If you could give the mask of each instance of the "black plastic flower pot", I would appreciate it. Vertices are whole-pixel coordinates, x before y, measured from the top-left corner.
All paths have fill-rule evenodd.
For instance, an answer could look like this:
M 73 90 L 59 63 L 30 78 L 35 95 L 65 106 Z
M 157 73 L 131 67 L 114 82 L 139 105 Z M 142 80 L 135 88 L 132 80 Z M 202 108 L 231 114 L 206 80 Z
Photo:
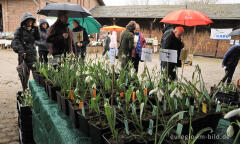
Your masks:
M 192 127 L 194 131 L 193 134 L 194 135 L 202 129 L 207 127 L 211 127 L 214 131 L 215 130 L 218 124 L 218 122 L 222 116 L 222 113 L 218 112 L 220 113 L 212 112 L 210 112 L 206 114 L 195 118 L 193 118 L 192 123 Z M 190 123 L 188 122 L 183 124 L 182 135 L 188 135 L 189 131 L 189 125 Z M 213 143 L 213 140 L 209 139 L 200 139 L 196 141 L 202 143 Z M 210 131 L 208 131 L 202 134 L 203 135 L 207 137 L 208 134 L 210 134 Z
M 46 78 L 42 75 L 40 73 L 39 78 L 39 85 L 43 87 L 45 87 L 45 82 Z
M 89 127 L 88 120 L 90 119 L 86 119 L 82 114 L 81 111 L 78 111 L 76 112 L 79 125 L 79 130 L 87 136 L 89 136 Z
M 79 124 L 78 117 L 77 118 L 78 105 L 73 103 L 71 100 L 68 100 L 68 104 L 69 114 L 69 118 L 70 118 L 72 122 L 74 127 L 77 128 L 79 128 Z
M 217 92 L 216 96 L 215 94 L 215 99 L 220 102 L 222 103 L 231 104 L 229 103 L 234 102 L 238 101 L 238 99 L 239 97 L 237 92 L 228 92 L 230 93 Z
M 33 74 L 33 78 L 38 85 L 39 83 L 39 79 L 40 73 L 36 71 L 33 71 L 32 74 Z
M 61 107 L 63 112 L 67 115 L 69 115 L 68 101 L 68 99 L 66 97 L 62 96 L 61 97 Z
M 21 131 L 21 129 L 19 129 L 19 143 L 22 144 L 35 144 L 33 137 L 33 136 L 32 132 L 31 134 L 27 134 L 27 133 Z
M 62 110 L 61 96 L 61 92 L 60 91 L 56 91 L 57 102 L 60 110 Z
M 110 129 L 108 125 L 107 125 L 104 127 L 100 127 L 97 125 L 90 122 L 93 120 L 99 120 L 99 117 L 94 117 L 96 118 L 91 119 L 88 121 L 89 125 L 89 135 L 91 138 L 93 144 L 101 144 L 103 142 L 102 138 L 102 134 L 107 132 L 111 130 Z M 107 122 L 106 120 L 106 116 L 102 115 L 100 116 L 103 121 Z M 103 124 L 103 122 L 99 122 L 99 124 Z
M 59 87 L 55 87 L 51 85 L 53 84 L 49 84 L 48 87 L 48 94 L 50 98 L 54 101 L 57 101 L 57 96 L 56 91 L 60 91 L 62 89 Z
M 103 144 L 136 144 L 134 142 L 136 141 L 134 139 L 122 140 L 123 141 L 120 140 L 119 142 L 113 141 L 112 133 L 110 132 L 106 132 L 108 133 L 104 133 L 102 136 L 103 142 Z

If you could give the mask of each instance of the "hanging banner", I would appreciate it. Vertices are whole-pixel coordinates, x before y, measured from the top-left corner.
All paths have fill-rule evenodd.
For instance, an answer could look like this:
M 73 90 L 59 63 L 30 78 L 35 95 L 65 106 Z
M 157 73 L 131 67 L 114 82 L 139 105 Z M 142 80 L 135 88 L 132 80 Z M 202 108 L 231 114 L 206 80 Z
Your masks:
M 232 37 L 227 35 L 229 34 L 232 32 L 232 28 L 226 29 L 219 29 L 211 28 L 211 32 L 210 39 L 221 40 L 230 40 L 231 38 Z

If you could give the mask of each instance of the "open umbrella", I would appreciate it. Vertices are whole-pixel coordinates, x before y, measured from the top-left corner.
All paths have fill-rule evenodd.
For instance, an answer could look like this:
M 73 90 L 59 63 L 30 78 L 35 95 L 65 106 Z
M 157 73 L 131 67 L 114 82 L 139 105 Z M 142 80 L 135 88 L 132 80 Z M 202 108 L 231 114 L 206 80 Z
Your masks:
M 51 3 L 47 5 L 36 13 L 39 14 L 47 16 L 53 16 L 57 17 L 58 15 L 58 11 L 68 11 L 69 15 L 69 17 L 73 17 L 75 18 L 91 16 L 91 13 L 87 10 L 81 6 L 76 4 L 57 3 Z
M 101 27 L 102 27 L 100 23 L 97 20 L 90 16 L 83 18 L 70 18 L 69 17 L 68 22 L 70 25 L 71 30 L 73 28 L 72 23 L 73 20 L 77 20 L 81 26 L 85 28 L 87 33 L 89 34 L 98 33 L 99 33 Z
M 107 26 L 100 29 L 103 31 L 122 31 L 126 29 L 126 28 L 115 25 L 111 26 Z
M 237 29 L 233 31 L 229 34 L 227 35 L 232 36 L 240 36 L 240 29 Z
M 163 18 L 160 22 L 173 24 L 177 24 L 181 25 L 190 26 L 203 25 L 207 25 L 211 23 L 213 23 L 206 15 L 198 11 L 193 10 L 189 10 L 185 9 L 187 10 L 177 10 L 170 13 Z

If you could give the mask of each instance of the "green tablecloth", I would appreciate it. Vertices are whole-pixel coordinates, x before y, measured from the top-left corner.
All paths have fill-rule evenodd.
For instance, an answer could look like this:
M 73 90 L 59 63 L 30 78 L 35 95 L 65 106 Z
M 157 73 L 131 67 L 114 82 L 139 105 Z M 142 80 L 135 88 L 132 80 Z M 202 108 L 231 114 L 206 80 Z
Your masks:
M 68 116 L 67 116 L 62 112 L 60 110 L 56 102 L 52 101 L 47 95 L 44 88 L 40 86 L 33 80 L 31 80 L 29 84 L 33 97 L 33 108 L 32 115 L 33 135 L 34 139 L 37 144 L 90 144 L 90 140 L 89 138 L 84 136 L 85 135 L 75 128 L 73 126 Z

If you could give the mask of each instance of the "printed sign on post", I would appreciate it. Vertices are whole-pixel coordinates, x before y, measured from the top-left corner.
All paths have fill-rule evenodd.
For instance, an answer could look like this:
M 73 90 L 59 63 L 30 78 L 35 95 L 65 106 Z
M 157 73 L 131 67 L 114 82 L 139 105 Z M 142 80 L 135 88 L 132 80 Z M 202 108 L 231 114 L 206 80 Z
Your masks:
M 114 48 L 110 48 L 110 62 L 113 66 L 115 64 L 115 60 L 116 52 Z
M 74 42 L 78 42 L 83 41 L 83 31 L 79 32 L 73 32 Z
M 160 61 L 168 62 L 177 63 L 177 50 L 164 49 L 160 49 L 160 55 L 159 53 Z
M 148 62 L 152 62 L 152 49 L 146 48 L 142 48 L 141 60 Z
M 210 38 L 212 39 L 219 40 L 230 40 L 231 38 L 232 37 L 227 34 L 230 34 L 232 32 L 232 28 L 226 29 L 217 29 L 211 28 L 211 34 Z

